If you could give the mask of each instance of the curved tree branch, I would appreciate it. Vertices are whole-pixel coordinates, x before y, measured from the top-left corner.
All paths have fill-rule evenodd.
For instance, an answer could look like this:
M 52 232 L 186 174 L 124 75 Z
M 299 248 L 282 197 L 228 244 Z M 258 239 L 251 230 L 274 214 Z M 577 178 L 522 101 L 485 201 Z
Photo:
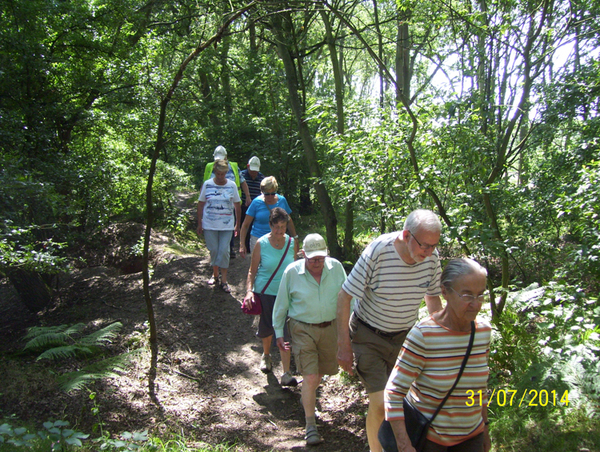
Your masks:
M 143 290 L 147 308 L 150 332 L 151 363 L 148 376 L 149 394 L 155 404 L 160 405 L 155 390 L 155 382 L 157 371 L 158 345 L 156 323 L 150 290 L 149 257 L 150 237 L 154 219 L 153 204 L 153 184 L 157 161 L 165 144 L 164 135 L 167 108 L 189 64 L 198 57 L 200 53 L 212 45 L 216 45 L 233 22 L 257 4 L 259 0 L 254 0 L 243 8 L 231 14 L 224 22 L 213 36 L 206 41 L 198 45 L 194 51 L 189 54 L 179 67 L 169 89 L 161 102 L 157 134 L 150 166 L 146 190 L 146 227 L 144 236 L 143 259 Z

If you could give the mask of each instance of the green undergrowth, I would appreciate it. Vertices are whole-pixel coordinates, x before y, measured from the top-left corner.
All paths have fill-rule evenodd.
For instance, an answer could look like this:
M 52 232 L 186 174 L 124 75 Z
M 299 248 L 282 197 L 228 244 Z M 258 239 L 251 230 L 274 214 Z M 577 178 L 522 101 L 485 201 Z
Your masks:
M 500 319 L 495 321 L 490 354 L 490 397 L 488 409 L 493 442 L 497 451 L 526 451 L 530 452 L 555 451 L 600 451 L 600 382 L 598 378 L 600 370 L 600 308 L 595 297 L 585 293 L 575 286 L 555 283 L 544 286 L 533 285 L 524 289 L 511 292 L 507 306 Z
M 174 240 L 170 240 L 164 245 L 164 250 L 166 253 L 175 255 L 180 257 L 193 256 L 204 256 L 208 254 L 206 249 L 198 237 L 196 231 L 189 230 L 177 235 Z
M 170 440 L 154 436 L 149 436 L 147 431 L 139 432 L 124 432 L 114 437 L 102 436 L 96 438 L 70 427 L 69 423 L 65 421 L 46 421 L 41 429 L 37 429 L 33 426 L 23 425 L 16 426 L 13 420 L 0 420 L 0 452 L 15 452 L 19 451 L 42 452 L 92 452 L 105 451 L 118 452 L 125 451 L 148 452 L 241 452 L 237 445 L 219 445 L 213 446 L 191 442 L 180 435 L 171 435 Z
M 502 408 L 501 412 L 491 409 L 490 418 L 496 418 L 491 425 L 491 434 L 494 451 L 519 452 L 525 451 L 534 452 L 558 451 L 565 452 L 578 452 L 586 450 L 592 452 L 600 452 L 600 420 L 596 418 L 590 418 L 589 413 L 584 408 L 575 408 L 571 410 L 557 411 L 550 412 L 543 420 L 529 412 L 526 408 L 515 406 Z

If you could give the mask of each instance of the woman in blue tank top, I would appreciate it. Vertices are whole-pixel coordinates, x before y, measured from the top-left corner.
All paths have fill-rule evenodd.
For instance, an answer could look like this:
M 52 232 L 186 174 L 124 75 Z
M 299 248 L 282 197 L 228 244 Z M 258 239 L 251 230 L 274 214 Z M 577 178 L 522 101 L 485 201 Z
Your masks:
M 273 308 L 283 273 L 287 266 L 293 262 L 298 252 L 298 246 L 297 241 L 285 234 L 290 220 L 288 213 L 280 207 L 275 207 L 270 211 L 269 220 L 270 232 L 259 239 L 253 250 L 247 280 L 247 293 L 242 303 L 248 303 L 254 293 L 260 295 L 262 311 L 256 335 L 261 339 L 263 347 L 263 354 L 261 358 L 260 370 L 265 373 L 272 371 L 272 365 L 270 353 L 274 331 L 272 321 Z M 297 386 L 297 381 L 290 373 L 290 350 L 284 352 L 280 352 L 283 369 L 283 374 L 281 378 L 281 384 L 285 386 Z M 289 341 L 289 333 L 285 332 L 286 340 Z

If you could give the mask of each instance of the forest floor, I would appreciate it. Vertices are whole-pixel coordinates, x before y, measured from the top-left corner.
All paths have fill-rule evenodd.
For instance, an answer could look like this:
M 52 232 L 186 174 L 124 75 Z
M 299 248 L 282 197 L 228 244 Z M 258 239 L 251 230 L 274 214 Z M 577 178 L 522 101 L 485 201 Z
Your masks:
M 324 380 L 319 391 L 317 418 L 320 432 L 326 441 L 320 446 L 306 448 L 304 440 L 304 415 L 300 403 L 300 387 L 282 387 L 279 383 L 281 369 L 278 352 L 274 350 L 274 373 L 262 374 L 258 368 L 262 350 L 255 333 L 258 318 L 242 314 L 239 302 L 244 295 L 249 259 L 232 258 L 229 272 L 230 294 L 206 284 L 211 272 L 206 251 L 188 254 L 174 251 L 175 245 L 165 236 L 154 234 L 152 244 L 155 265 L 150 285 L 158 330 L 159 352 L 158 374 L 156 382 L 159 407 L 152 403 L 148 394 L 147 372 L 149 364 L 147 316 L 140 271 L 126 274 L 107 264 L 113 261 L 107 255 L 134 245 L 139 239 L 140 225 L 135 225 L 128 233 L 115 235 L 104 243 L 102 255 L 80 250 L 87 258 L 87 265 L 61 277 L 53 305 L 45 311 L 33 314 L 22 305 L 7 279 L 0 279 L 0 418 L 12 418 L 41 428 L 41 423 L 48 420 L 67 420 L 78 430 L 99 437 L 101 430 L 112 434 L 148 430 L 152 436 L 187 438 L 189 447 L 226 444 L 239 451 L 298 451 L 311 450 L 355 452 L 368 450 L 365 431 L 366 395 L 357 381 L 337 375 Z M 117 321 L 124 324 L 118 338 L 111 346 L 114 354 L 145 345 L 139 358 L 121 376 L 89 384 L 86 389 L 64 393 L 58 389 L 54 374 L 74 369 L 79 365 L 75 360 L 61 363 L 35 362 L 35 357 L 18 353 L 24 345 L 23 337 L 28 327 L 83 323 L 93 330 Z M 193 219 L 195 209 L 187 196 L 180 203 Z

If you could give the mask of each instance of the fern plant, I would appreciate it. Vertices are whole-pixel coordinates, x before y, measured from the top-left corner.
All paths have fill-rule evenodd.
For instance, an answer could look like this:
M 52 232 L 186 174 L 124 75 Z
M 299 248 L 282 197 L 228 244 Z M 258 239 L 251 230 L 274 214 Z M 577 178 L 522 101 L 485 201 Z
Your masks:
M 106 358 L 85 367 L 80 370 L 66 373 L 58 377 L 58 382 L 61 389 L 67 392 L 74 390 L 82 389 L 88 383 L 97 380 L 108 378 L 115 378 L 119 376 L 119 372 L 125 372 L 133 357 L 139 351 L 132 351 L 114 357 Z
M 72 358 L 93 358 L 101 354 L 106 347 L 117 337 L 122 326 L 121 322 L 116 322 L 86 335 L 81 335 L 86 326 L 81 323 L 73 325 L 64 325 L 48 327 L 34 327 L 29 329 L 25 337 L 27 341 L 23 351 L 38 353 L 37 361 L 41 360 L 60 361 Z M 100 379 L 115 377 L 126 369 L 136 351 L 132 351 L 113 357 L 105 358 L 88 365 L 77 371 L 64 373 L 58 377 L 59 386 L 67 392 L 82 388 L 89 382 Z

